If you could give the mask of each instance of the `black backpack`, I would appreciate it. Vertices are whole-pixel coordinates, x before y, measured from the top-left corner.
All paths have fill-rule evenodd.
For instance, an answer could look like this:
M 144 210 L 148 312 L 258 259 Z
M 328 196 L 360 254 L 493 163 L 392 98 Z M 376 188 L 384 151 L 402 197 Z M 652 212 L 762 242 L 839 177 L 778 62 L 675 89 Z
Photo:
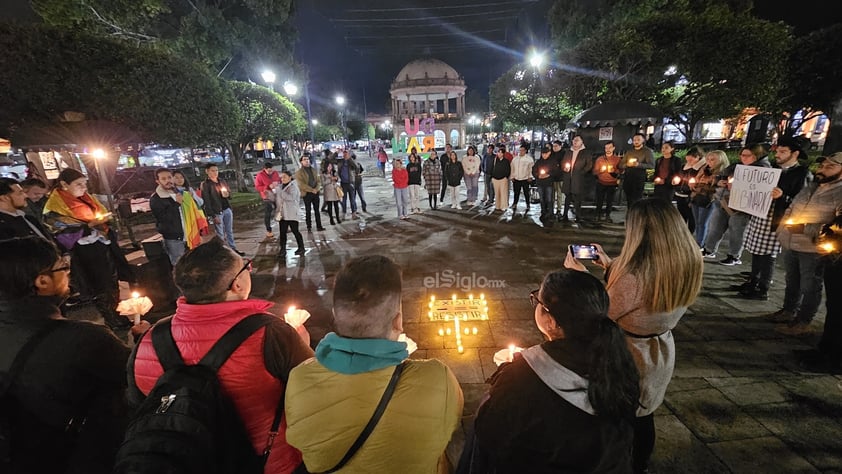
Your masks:
M 171 317 L 159 322 L 151 331 L 152 343 L 164 372 L 137 411 L 127 430 L 123 443 L 116 456 L 114 474 L 144 473 L 157 474 L 192 473 L 200 474 L 225 473 L 262 473 L 283 413 L 283 395 L 280 400 L 264 452 L 259 454 L 255 452 L 246 430 L 231 401 L 223 395 L 217 372 L 234 351 L 254 332 L 276 320 L 275 316 L 261 314 L 250 316 L 238 322 L 221 337 L 197 365 L 186 366 L 171 334 Z

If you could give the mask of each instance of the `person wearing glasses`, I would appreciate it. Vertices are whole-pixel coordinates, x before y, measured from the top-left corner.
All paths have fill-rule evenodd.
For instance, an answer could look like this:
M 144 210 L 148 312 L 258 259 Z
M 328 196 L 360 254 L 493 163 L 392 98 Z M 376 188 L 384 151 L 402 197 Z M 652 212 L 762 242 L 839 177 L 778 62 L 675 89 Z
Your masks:
M 0 333 L 0 370 L 10 385 L 3 399 L 3 426 L 13 433 L 9 464 L 0 459 L 0 472 L 64 472 L 111 473 L 114 459 L 128 421 L 128 408 L 125 402 L 126 364 L 130 349 L 104 326 L 64 318 L 58 308 L 69 295 L 70 263 L 49 240 L 38 237 L 25 237 L 0 241 Z M 137 330 L 148 330 L 149 324 L 142 321 Z
M 252 261 L 241 257 L 217 236 L 187 253 L 176 263 L 173 280 L 181 292 L 171 324 L 172 335 L 186 363 L 196 364 L 228 330 L 244 318 L 257 314 L 268 314 L 274 303 L 258 299 L 250 299 Z M 303 325 L 295 329 L 279 318 L 274 322 L 258 330 L 239 347 L 219 370 L 218 375 L 223 390 L 231 399 L 254 444 L 255 452 L 264 450 L 275 413 L 291 369 L 313 355 L 309 342 L 309 335 Z M 129 374 L 128 398 L 131 406 L 139 406 L 163 372 L 150 337 L 144 336 L 139 343 L 135 353 L 128 362 Z M 276 438 L 264 472 L 289 472 L 301 462 L 300 453 L 285 442 L 285 435 Z
M 546 275 L 539 289 L 529 293 L 536 325 L 547 341 L 515 354 L 511 362 L 504 362 L 491 377 L 488 397 L 479 407 L 475 421 L 475 437 L 468 440 L 461 462 L 462 468 L 470 462 L 473 472 L 612 472 L 630 472 L 633 435 L 632 425 L 639 398 L 638 373 L 620 328 L 608 317 L 609 299 L 604 286 L 598 279 L 584 272 L 563 269 Z
M 672 204 L 657 198 L 641 199 L 632 204 L 627 214 L 624 244 L 618 257 L 610 259 L 599 244 L 593 244 L 597 249 L 597 259 L 593 261 L 606 272 L 606 287 L 610 300 L 608 314 L 624 332 L 627 346 L 635 361 L 640 377 L 640 400 L 634 425 L 633 472 L 638 473 L 646 472 L 655 441 L 654 412 L 662 403 L 674 370 L 675 360 L 675 342 L 671 331 L 697 297 L 702 285 L 703 258 L 693 237 L 678 211 Z M 569 250 L 563 266 L 574 270 L 587 271 L 586 267 Z

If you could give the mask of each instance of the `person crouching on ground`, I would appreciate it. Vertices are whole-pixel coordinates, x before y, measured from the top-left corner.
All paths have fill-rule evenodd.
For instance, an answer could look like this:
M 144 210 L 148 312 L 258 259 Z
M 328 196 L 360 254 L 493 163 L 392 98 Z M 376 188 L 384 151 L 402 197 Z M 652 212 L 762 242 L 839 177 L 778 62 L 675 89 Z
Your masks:
M 467 443 L 460 467 L 470 460 L 471 472 L 517 473 L 526 472 L 576 472 L 625 473 L 631 470 L 634 420 L 639 398 L 638 373 L 621 330 L 608 316 L 609 298 L 602 282 L 586 273 L 565 269 L 546 275 L 540 289 L 530 293 L 536 325 L 548 341 L 515 354 L 512 363 L 503 363 L 490 380 L 489 398 L 480 405 L 476 418 L 474 444 Z
M 286 440 L 302 452 L 304 462 L 309 472 L 326 472 L 337 466 L 368 422 L 398 366 L 403 366 L 396 387 L 385 411 L 368 438 L 342 468 L 343 473 L 423 473 L 448 472 L 444 451 L 462 415 L 463 398 L 460 386 L 450 369 L 438 360 L 408 360 L 407 343 L 397 341 L 403 330 L 400 268 L 387 257 L 375 255 L 351 259 L 335 277 L 333 309 L 336 332 L 326 335 L 316 348 L 316 356 L 292 370 L 286 395 Z

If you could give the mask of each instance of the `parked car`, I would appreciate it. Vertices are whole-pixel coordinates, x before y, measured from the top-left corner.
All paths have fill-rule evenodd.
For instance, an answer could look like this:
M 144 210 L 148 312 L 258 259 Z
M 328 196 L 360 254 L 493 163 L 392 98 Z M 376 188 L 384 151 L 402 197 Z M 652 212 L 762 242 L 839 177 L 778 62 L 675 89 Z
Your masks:
M 21 154 L 10 154 L 8 155 L 0 155 L 0 177 L 7 177 L 22 180 L 26 178 L 27 168 L 26 164 L 27 162 L 25 155 Z

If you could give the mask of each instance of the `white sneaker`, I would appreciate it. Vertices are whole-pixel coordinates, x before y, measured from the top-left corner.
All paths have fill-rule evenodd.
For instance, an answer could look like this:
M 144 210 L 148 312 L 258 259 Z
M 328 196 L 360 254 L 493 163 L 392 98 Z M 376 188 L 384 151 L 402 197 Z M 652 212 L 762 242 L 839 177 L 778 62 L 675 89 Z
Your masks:
M 461 205 L 457 205 L 456 204 L 455 209 L 460 210 L 462 209 Z

